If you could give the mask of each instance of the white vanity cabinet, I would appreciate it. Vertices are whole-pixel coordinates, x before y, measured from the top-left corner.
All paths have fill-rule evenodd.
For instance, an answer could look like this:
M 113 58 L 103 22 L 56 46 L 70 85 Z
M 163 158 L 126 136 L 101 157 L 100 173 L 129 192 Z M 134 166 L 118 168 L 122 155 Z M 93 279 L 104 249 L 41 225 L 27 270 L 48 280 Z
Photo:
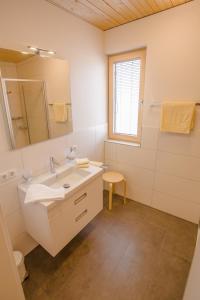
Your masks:
M 103 208 L 103 187 L 101 175 L 97 176 L 68 196 L 62 201 L 56 201 L 52 204 L 42 203 L 24 204 L 23 195 L 20 196 L 27 232 L 43 247 L 53 256 L 54 256 L 64 247 L 69 243 L 72 238 L 78 234 Z

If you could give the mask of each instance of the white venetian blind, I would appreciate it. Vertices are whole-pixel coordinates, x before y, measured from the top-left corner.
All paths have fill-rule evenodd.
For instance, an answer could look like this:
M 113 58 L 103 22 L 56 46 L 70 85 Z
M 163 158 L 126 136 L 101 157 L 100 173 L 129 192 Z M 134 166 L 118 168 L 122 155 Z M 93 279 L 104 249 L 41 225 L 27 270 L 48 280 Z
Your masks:
M 114 111 L 113 109 L 114 132 L 118 134 L 124 134 L 128 135 L 137 136 L 138 132 L 138 125 L 139 103 L 140 83 L 141 63 L 141 59 L 140 58 L 119 62 L 114 63 L 113 73 L 114 91 Z

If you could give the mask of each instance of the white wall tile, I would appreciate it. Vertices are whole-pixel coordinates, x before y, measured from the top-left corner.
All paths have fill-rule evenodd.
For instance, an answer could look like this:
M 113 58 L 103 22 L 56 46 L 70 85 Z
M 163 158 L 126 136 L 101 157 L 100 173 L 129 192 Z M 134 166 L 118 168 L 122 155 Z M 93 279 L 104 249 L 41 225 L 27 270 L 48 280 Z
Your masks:
M 172 196 L 189 202 L 193 202 L 199 204 L 200 204 L 200 183 L 197 181 L 190 180 L 179 177 L 168 175 L 164 173 L 160 172 L 156 172 L 155 183 L 155 190 Z
M 139 187 L 152 189 L 153 188 L 154 178 L 154 172 L 148 169 L 146 169 L 138 167 L 125 164 L 118 163 L 113 166 L 114 167 L 113 171 L 114 170 L 118 171 L 124 175 L 127 181 L 127 185 L 137 186 Z
M 32 239 L 30 235 L 29 236 L 26 232 L 22 232 L 17 236 L 13 238 L 12 242 L 13 248 L 14 250 L 18 250 L 22 252 L 24 254 L 22 255 L 26 255 L 34 249 L 38 244 L 36 241 Z
M 158 134 L 159 132 L 158 128 L 148 127 L 143 127 L 142 130 L 142 137 L 141 146 L 142 148 L 151 149 L 157 149 L 158 138 Z
M 159 106 L 155 107 L 151 107 L 151 103 L 155 101 L 153 96 L 151 101 L 151 99 L 146 99 L 144 103 L 143 114 L 143 126 L 146 127 L 153 128 L 157 128 L 157 130 L 160 126 L 160 108 Z
M 128 179 L 127 184 L 127 196 L 128 198 L 144 204 L 147 205 L 151 206 L 153 193 L 153 191 L 154 190 L 143 187 L 135 185 L 131 182 Z M 116 184 L 116 193 L 122 195 L 123 197 L 123 188 L 122 184 L 118 184 L 117 186 Z
M 199 157 L 200 157 L 200 132 L 199 128 L 198 130 L 196 129 L 191 135 L 190 151 L 191 155 L 193 155 Z M 199 117 L 200 119 L 200 116 Z
M 102 124 L 104 125 L 96 126 L 95 129 L 95 145 L 94 154 L 95 160 L 104 162 L 104 142 L 107 137 L 107 124 Z
M 196 128 L 188 135 L 183 134 L 167 133 L 159 133 L 159 139 L 158 148 L 159 150 L 174 153 L 186 155 L 188 155 L 200 157 L 200 130 Z
M 64 161 L 62 160 L 66 159 L 66 153 L 70 146 L 72 146 L 72 134 L 68 134 L 70 135 L 63 136 L 59 138 L 51 140 L 50 143 L 50 152 L 49 150 L 50 155 L 54 156 L 57 161 Z
M 155 168 L 155 164 L 156 154 L 155 150 L 140 148 L 141 147 L 127 146 L 129 145 L 116 144 L 117 154 L 117 161 L 121 163 L 126 163 L 130 165 L 136 166 L 149 169 L 153 169 Z
M 22 160 L 21 151 L 17 150 L 16 151 L 12 151 L 6 152 L 1 153 L 0 158 L 0 172 L 2 172 L 6 171 L 10 169 L 15 169 L 20 173 L 23 167 Z
M 195 128 L 196 130 L 200 130 L 200 112 L 199 105 L 196 110 L 195 123 Z
M 49 165 L 49 158 L 51 154 L 51 141 L 47 141 L 45 142 L 29 146 L 21 150 L 22 152 L 23 165 L 25 170 L 32 170 L 35 174 L 39 172 L 47 169 Z
M 130 198 L 134 200 L 144 204 L 147 205 L 151 206 L 153 193 L 153 190 L 140 187 L 136 186 L 129 185 L 127 195 L 131 197 Z
M 155 192 L 154 191 L 152 206 L 153 207 L 157 209 L 161 210 L 173 215 L 187 220 L 196 223 L 200 222 L 199 221 L 200 209 L 200 205 L 190 201 L 186 201 L 173 197 L 172 196 L 165 193 Z
M 12 243 L 14 240 L 15 242 L 16 237 L 20 235 L 19 234 L 25 231 L 24 219 L 23 221 L 23 219 L 21 210 L 20 209 L 6 216 L 6 221 L 10 235 Z
M 180 134 L 172 133 L 161 133 L 160 131 L 159 136 L 158 149 L 162 151 L 186 155 L 190 155 L 191 135 Z
M 105 142 L 105 162 L 109 165 L 109 169 L 121 172 L 127 179 L 128 193 L 128 197 L 137 201 L 151 206 L 153 190 L 157 194 L 162 195 L 163 202 L 168 200 L 171 196 L 171 200 L 165 207 L 164 203 L 160 204 L 159 209 L 165 211 L 194 222 L 196 222 L 199 212 L 192 211 L 200 204 L 200 189 L 199 185 L 200 175 L 200 159 L 190 154 L 197 148 L 193 144 L 198 143 L 198 139 L 193 136 L 187 137 L 183 136 L 167 136 L 168 141 L 163 139 L 159 141 L 161 134 L 158 135 L 158 142 L 161 148 L 169 150 L 173 152 L 160 151 L 149 149 L 154 147 L 152 141 L 152 134 L 154 137 L 154 146 L 157 140 L 155 132 L 159 133 L 156 128 L 153 134 L 152 127 L 144 133 L 143 138 L 146 138 L 146 143 L 142 142 L 141 148 L 135 148 L 131 146 Z M 119 186 L 115 190 L 123 195 L 122 188 Z M 173 199 L 176 199 L 176 205 L 172 205 L 171 212 L 170 211 L 170 205 L 173 204 Z M 189 155 L 183 155 L 177 153 L 180 151 Z M 181 211 L 181 203 L 185 204 Z M 191 140 L 188 147 L 188 137 Z M 187 216 L 187 206 L 190 206 Z M 149 144 L 148 149 L 143 146 Z M 199 134 L 196 130 L 193 134 Z M 181 140 L 181 146 L 178 144 Z M 184 145 L 187 145 L 183 151 Z
M 116 171 L 122 173 L 126 179 L 127 183 L 127 196 L 128 198 L 142 203 L 147 205 L 151 205 L 152 199 L 153 188 L 154 176 L 154 172 L 150 170 L 145 169 L 136 167 L 132 167 L 125 164 L 121 164 L 114 162 L 109 162 L 109 167 L 107 171 Z M 123 196 L 123 183 L 119 183 L 115 185 L 115 189 L 116 193 L 121 195 Z M 108 190 L 108 186 L 106 183 L 104 188 Z
M 0 201 L 5 216 L 6 215 L 10 214 L 13 212 L 17 210 L 19 210 L 20 206 L 17 188 L 18 181 L 15 180 L 6 184 L 0 185 L 0 196 L 1 194 Z
M 200 181 L 200 159 L 195 157 L 179 155 L 180 154 L 175 154 L 164 152 L 159 151 L 157 157 L 157 170 L 160 171 L 165 172 L 172 175 L 181 177 L 193 180 L 197 180 Z
M 90 127 L 88 128 L 79 130 L 73 133 L 73 144 L 76 144 L 77 146 L 77 153 L 78 157 L 87 157 L 93 159 L 94 157 L 95 138 L 95 127 Z
M 115 161 L 115 163 L 117 159 L 116 154 L 117 147 L 115 143 L 105 141 L 105 160 L 106 164 L 110 163 Z

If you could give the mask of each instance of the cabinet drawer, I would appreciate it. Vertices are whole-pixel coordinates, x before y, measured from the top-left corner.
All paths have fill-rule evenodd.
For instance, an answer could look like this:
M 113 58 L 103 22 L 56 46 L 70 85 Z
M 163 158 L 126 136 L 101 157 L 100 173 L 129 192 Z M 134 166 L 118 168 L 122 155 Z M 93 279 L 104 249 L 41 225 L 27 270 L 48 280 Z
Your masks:
M 87 189 L 87 188 L 80 191 L 73 197 L 72 202 L 73 206 L 76 212 L 76 209 L 79 210 L 79 208 L 84 206 L 87 202 L 88 197 L 88 193 Z
M 87 191 L 87 196 L 85 199 L 84 203 L 81 207 L 81 210 L 77 211 L 77 212 L 74 217 L 74 222 L 77 233 L 85 226 L 102 210 L 103 206 L 103 199 L 102 195 L 103 191 L 102 179 L 100 178 L 95 179 L 90 185 L 88 185 L 86 189 Z
M 49 228 L 50 239 L 51 241 L 47 248 L 48 248 L 50 253 L 54 256 L 64 247 L 68 244 L 73 237 L 77 234 L 102 210 L 103 206 L 103 189 L 102 180 L 100 176 L 90 183 L 69 198 L 61 202 L 50 210 L 48 214 Z

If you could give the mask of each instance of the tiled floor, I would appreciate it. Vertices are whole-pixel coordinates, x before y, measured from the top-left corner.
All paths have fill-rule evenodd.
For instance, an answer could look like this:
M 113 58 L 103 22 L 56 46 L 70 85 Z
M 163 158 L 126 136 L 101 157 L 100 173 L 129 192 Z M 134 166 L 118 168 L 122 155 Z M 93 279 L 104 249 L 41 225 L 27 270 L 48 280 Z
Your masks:
M 198 227 L 193 224 L 132 201 L 123 206 L 120 197 L 115 196 L 113 211 L 109 212 L 106 208 L 62 250 L 60 254 L 53 258 L 39 246 L 26 257 L 26 263 L 30 276 L 23 285 L 26 299 L 43 300 L 105 300 L 177 300 L 182 299 L 188 273 L 193 254 Z M 105 194 L 105 202 L 107 198 L 107 194 Z

